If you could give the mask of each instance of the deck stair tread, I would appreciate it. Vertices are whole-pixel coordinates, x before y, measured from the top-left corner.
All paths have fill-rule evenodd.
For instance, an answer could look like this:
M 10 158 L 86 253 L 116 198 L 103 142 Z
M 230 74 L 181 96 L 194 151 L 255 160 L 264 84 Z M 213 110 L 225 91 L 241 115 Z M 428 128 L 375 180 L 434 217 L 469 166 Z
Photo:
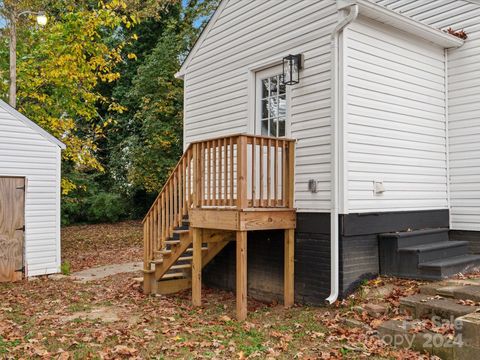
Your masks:
M 440 242 L 430 243 L 414 245 L 400 248 L 399 251 L 412 252 L 418 252 L 434 250 L 441 249 L 453 248 L 463 246 L 467 246 L 469 242 L 465 241 L 442 241 Z
M 173 265 L 170 269 L 170 270 L 187 269 L 191 268 L 193 266 L 189 263 L 187 264 L 183 264 Z
M 162 276 L 161 280 L 165 279 L 169 279 L 181 277 L 185 277 L 185 274 L 182 272 L 174 272 L 170 273 L 167 273 Z
M 176 234 L 187 234 L 191 231 L 188 229 L 176 229 L 172 231 Z
M 189 261 L 193 260 L 193 256 L 183 256 L 185 257 L 181 257 L 177 260 L 180 261 Z
M 167 240 L 166 239 L 165 244 L 170 245 L 176 245 L 180 244 L 180 240 Z

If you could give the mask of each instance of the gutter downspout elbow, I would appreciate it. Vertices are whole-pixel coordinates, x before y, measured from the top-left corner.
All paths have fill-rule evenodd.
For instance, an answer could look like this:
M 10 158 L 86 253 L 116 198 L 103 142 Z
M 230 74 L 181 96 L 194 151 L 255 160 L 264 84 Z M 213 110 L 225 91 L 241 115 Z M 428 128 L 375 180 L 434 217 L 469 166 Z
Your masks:
M 339 122 L 339 90 L 344 88 L 339 86 L 339 51 L 338 47 L 340 32 L 347 26 L 357 18 L 359 13 L 359 8 L 357 4 L 351 4 L 344 8 L 349 10 L 348 15 L 339 21 L 335 27 L 331 35 L 331 133 L 331 222 L 331 232 L 330 236 L 331 258 L 331 290 L 330 295 L 326 300 L 327 303 L 332 304 L 338 299 L 339 293 L 339 209 L 338 203 L 339 201 L 339 148 L 340 138 L 338 122 Z

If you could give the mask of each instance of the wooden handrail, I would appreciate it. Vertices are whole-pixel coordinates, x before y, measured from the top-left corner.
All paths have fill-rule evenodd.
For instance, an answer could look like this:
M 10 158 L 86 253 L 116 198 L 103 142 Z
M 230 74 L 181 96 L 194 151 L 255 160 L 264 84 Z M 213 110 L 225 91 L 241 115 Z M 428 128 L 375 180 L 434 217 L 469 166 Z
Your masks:
M 172 237 L 175 228 L 181 226 L 184 217 L 188 215 L 190 208 L 211 208 L 224 207 L 240 209 L 255 208 L 294 208 L 294 152 L 295 140 L 282 138 L 272 138 L 253 135 L 237 134 L 190 143 L 172 172 L 143 220 L 144 228 L 144 268 L 149 271 L 151 262 L 155 257 L 155 252 L 165 248 L 165 241 Z

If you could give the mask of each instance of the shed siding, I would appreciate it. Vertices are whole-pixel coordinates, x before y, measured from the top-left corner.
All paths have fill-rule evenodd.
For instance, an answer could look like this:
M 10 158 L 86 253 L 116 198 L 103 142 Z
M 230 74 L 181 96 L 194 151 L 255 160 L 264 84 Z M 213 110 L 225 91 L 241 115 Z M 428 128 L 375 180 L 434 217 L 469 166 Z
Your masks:
M 419 0 L 409 4 L 399 0 L 393 1 L 383 1 L 376 2 L 443 30 L 451 27 L 456 30 L 463 29 L 468 35 L 467 41 L 461 48 L 449 50 L 448 57 L 449 126 L 449 150 L 451 225 L 453 229 L 480 231 L 480 80 L 480 5 L 465 1 L 442 0 L 438 1 Z
M 346 190 L 348 194 L 346 204 L 347 212 L 398 211 L 437 209 L 448 208 L 447 189 L 444 54 L 443 49 L 373 21 L 361 18 L 346 29 L 344 36 L 345 86 L 345 107 L 344 111 L 346 152 L 345 175 Z M 374 194 L 374 181 L 383 181 L 386 191 L 382 194 Z
M 40 275 L 58 272 L 60 265 L 60 214 L 59 210 L 60 168 L 60 148 L 1 108 L 0 109 L 0 176 L 17 176 L 26 178 L 25 215 L 25 265 L 28 276 Z
M 334 1 L 303 1 L 299 0 L 281 1 L 255 0 L 251 1 L 229 0 L 187 68 L 185 78 L 185 120 L 184 128 L 185 144 L 198 140 L 235 133 L 254 132 L 249 117 L 249 81 L 249 70 L 254 64 L 271 59 L 278 61 L 290 53 L 304 53 L 304 62 L 300 84 L 293 87 L 290 112 L 291 124 L 291 137 L 298 139 L 296 150 L 296 206 L 300 211 L 329 212 L 330 206 L 330 35 L 338 15 Z M 308 179 L 320 180 L 318 193 L 314 194 L 307 191 Z

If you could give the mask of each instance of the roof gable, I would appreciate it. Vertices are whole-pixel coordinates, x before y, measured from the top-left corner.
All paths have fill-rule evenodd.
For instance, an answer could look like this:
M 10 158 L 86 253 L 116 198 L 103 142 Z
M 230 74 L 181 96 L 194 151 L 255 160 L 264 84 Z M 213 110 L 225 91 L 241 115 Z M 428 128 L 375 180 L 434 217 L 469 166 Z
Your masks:
M 11 115 L 16 119 L 20 121 L 33 130 L 41 135 L 47 140 L 65 150 L 66 145 L 55 137 L 42 128 L 34 122 L 6 103 L 0 99 L 0 107 Z
M 217 8 L 214 13 L 209 20 L 207 24 L 199 36 L 194 45 L 185 59 L 181 66 L 180 70 L 174 76 L 178 78 L 183 78 L 189 65 L 193 57 L 200 47 L 204 41 L 210 31 L 213 27 L 222 12 L 225 8 L 229 0 L 221 0 Z

